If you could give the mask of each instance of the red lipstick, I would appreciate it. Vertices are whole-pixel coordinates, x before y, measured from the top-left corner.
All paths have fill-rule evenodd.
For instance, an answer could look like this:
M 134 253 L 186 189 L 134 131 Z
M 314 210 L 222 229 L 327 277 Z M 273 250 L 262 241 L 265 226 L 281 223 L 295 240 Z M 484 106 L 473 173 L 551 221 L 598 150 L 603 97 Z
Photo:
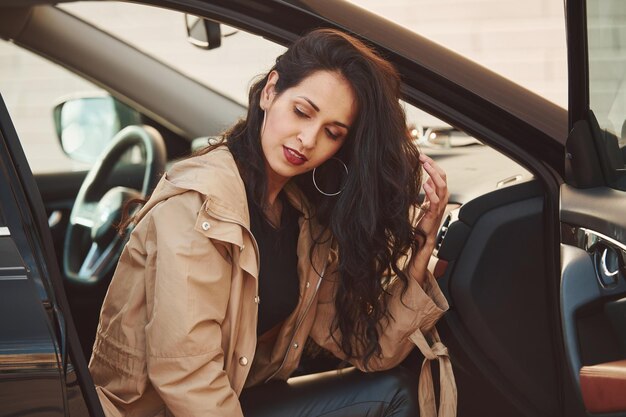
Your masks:
M 298 166 L 303 164 L 308 160 L 305 156 L 298 152 L 293 149 L 283 146 L 283 149 L 284 155 L 288 162 L 294 165 L 298 165 Z

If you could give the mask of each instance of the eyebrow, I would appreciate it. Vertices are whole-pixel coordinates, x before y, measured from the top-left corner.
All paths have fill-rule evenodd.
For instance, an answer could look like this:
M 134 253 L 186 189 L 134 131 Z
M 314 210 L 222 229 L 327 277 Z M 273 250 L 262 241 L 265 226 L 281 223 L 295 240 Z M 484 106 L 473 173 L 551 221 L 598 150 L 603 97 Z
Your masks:
M 308 98 L 304 96 L 298 96 L 298 97 L 303 99 L 309 103 L 314 109 L 317 112 L 321 111 L 320 110 L 318 106 L 312 101 Z M 349 130 L 349 126 L 343 123 L 338 121 L 334 121 L 333 124 L 344 128 L 348 130 Z

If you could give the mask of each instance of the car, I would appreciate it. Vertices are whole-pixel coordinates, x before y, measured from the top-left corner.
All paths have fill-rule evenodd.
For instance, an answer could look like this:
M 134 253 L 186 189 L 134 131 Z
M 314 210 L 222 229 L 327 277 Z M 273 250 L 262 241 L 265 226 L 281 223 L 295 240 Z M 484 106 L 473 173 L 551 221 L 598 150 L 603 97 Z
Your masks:
M 618 0 L 567 0 L 568 102 L 567 109 L 409 30 L 345 1 L 304 2 L 293 0 L 169 0 L 135 1 L 129 7 L 148 11 L 152 20 L 163 12 L 174 13 L 178 22 L 160 26 L 143 40 L 157 47 L 171 41 L 168 32 L 173 24 L 206 50 L 197 50 L 205 59 L 215 53 L 213 61 L 180 62 L 175 53 L 167 63 L 81 16 L 81 7 L 117 7 L 107 2 L 81 2 L 0 0 L 0 39 L 33 54 L 33 68 L 51 62 L 77 75 L 76 91 L 38 109 L 38 122 L 25 125 L 29 136 L 46 121 L 52 128 L 34 145 L 18 135 L 10 116 L 19 110 L 0 101 L 0 415 L 103 415 L 87 366 L 102 300 L 124 239 L 114 232 L 126 200 L 147 196 L 159 175 L 171 164 L 207 142 L 245 113 L 245 98 L 232 97 L 198 80 L 216 64 L 249 63 L 253 73 L 272 64 L 252 64 L 253 56 L 273 56 L 296 37 L 316 27 L 334 27 L 360 36 L 396 65 L 403 79 L 402 92 L 408 115 L 419 110 L 444 123 L 420 123 L 419 145 L 446 169 L 451 195 L 447 214 L 441 226 L 431 267 L 451 307 L 437 327 L 450 352 L 458 388 L 458 414 L 465 416 L 626 416 L 626 209 L 626 129 L 625 6 Z M 251 35 L 269 49 L 246 49 L 234 40 Z M 299 371 L 307 373 L 328 365 L 324 358 L 310 358 Z M 111 25 L 121 28 L 134 16 L 117 12 L 108 15 Z M 54 81 L 42 79 L 32 85 L 43 94 L 52 89 Z M 449 136 L 440 145 L 423 131 Z M 417 353 L 408 358 L 407 366 L 420 365 Z M 44 162 L 53 165 L 48 171 L 36 167 Z M 223 79 L 216 84 L 249 82 Z M 27 157 L 24 148 L 38 149 Z

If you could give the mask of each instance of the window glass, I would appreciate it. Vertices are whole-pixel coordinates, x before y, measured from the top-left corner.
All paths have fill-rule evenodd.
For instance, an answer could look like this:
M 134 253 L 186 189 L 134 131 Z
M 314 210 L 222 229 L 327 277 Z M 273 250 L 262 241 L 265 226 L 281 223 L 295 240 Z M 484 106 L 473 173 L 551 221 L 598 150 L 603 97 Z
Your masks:
M 408 126 L 415 143 L 421 151 L 433 158 L 445 170 L 450 189 L 456 191 L 476 189 L 478 185 L 490 188 L 497 188 L 512 185 L 532 178 L 532 174 L 514 161 L 463 132 L 447 125 L 428 113 L 407 103 L 404 103 Z M 452 201 L 460 195 L 453 195 Z
M 256 76 L 265 72 L 272 66 L 275 58 L 283 52 L 285 48 L 263 38 L 222 25 L 222 47 L 208 51 L 195 47 L 187 41 L 184 13 L 136 4 L 116 2 L 76 2 L 60 5 L 59 7 L 119 38 L 190 77 L 246 105 L 249 85 Z M 69 160 L 61 151 L 52 122 L 52 107 L 65 95 L 85 91 L 95 91 L 99 89 L 68 71 L 30 53 L 23 51 L 11 44 L 0 43 L 1 47 L 13 53 L 10 77 L 0 77 L 0 87 L 5 95 L 34 171 L 67 170 L 68 166 L 77 169 L 86 165 Z M 407 115 L 408 126 L 417 144 L 423 147 L 440 153 L 450 152 L 457 154 L 464 152 L 473 152 L 471 145 L 481 146 L 478 141 L 456 130 L 434 117 L 409 105 L 404 104 Z M 389 5 L 389 11 L 395 11 L 396 16 L 401 16 L 404 9 L 398 7 L 400 0 L 394 0 Z M 29 87 L 26 80 L 38 77 L 40 81 Z M 16 88 L 12 81 L 18 79 L 23 86 Z M 446 31 L 460 29 L 452 24 Z M 411 21 L 420 22 L 421 16 L 415 16 Z
M 589 104 L 603 132 L 610 160 L 604 162 L 611 165 L 613 169 L 622 169 L 621 175 L 617 175 L 612 183 L 620 189 L 626 188 L 626 176 L 623 171 L 626 152 L 626 9 L 622 0 L 591 0 L 587 2 L 589 73 Z
M 86 169 L 89 165 L 71 159 L 63 153 L 55 129 L 53 119 L 53 108 L 63 100 L 78 94 L 102 94 L 102 90 L 94 85 L 73 73 L 9 42 L 0 40 L 0 89 L 21 142 L 32 171 L 36 173 Z
M 590 105 L 601 127 L 606 130 L 616 135 L 623 140 L 626 133 L 626 11 L 623 1 L 588 1 L 589 72 L 590 90 Z
M 201 49 L 188 42 L 184 14 L 176 11 L 136 4 L 116 2 L 78 2 L 65 4 L 60 7 L 154 57 L 184 74 L 245 105 L 248 101 L 247 94 L 250 81 L 258 75 L 267 71 L 273 64 L 276 57 L 284 52 L 285 48 L 261 37 L 221 25 L 222 38 L 220 47 L 210 50 Z
M 567 108 L 567 64 L 564 7 L 563 1 L 542 0 L 423 0 L 348 0 L 355 4 L 401 25 L 509 79 L 563 107 Z
M 508 78 L 564 107 L 567 105 L 567 70 L 564 10 L 562 3 L 544 0 L 530 0 L 522 4 L 514 0 L 392 0 L 383 2 L 376 0 L 350 0 L 355 4 L 402 25 Z M 183 14 L 177 12 L 134 4 L 110 2 L 68 3 L 61 7 L 132 44 L 190 76 L 245 104 L 247 100 L 247 88 L 241 84 L 240 79 L 251 79 L 271 66 L 274 58 L 282 52 L 284 48 L 257 36 L 248 34 L 222 25 L 222 33 L 229 35 L 222 39 L 222 47 L 207 52 L 183 41 L 186 37 Z M 216 65 L 226 69 L 215 73 L 206 69 Z
M 184 74 L 235 100 L 244 105 L 248 104 L 248 89 L 255 77 L 266 72 L 273 65 L 275 58 L 284 52 L 285 48 L 261 37 L 223 25 L 221 25 L 222 43 L 219 48 L 208 50 L 200 49 L 187 41 L 184 14 L 176 11 L 135 4 L 115 2 L 77 2 L 59 6 L 67 11 L 119 38 L 174 68 Z M 431 135 L 433 129 L 450 128 L 447 124 L 411 106 L 405 106 L 410 125 L 418 136 Z

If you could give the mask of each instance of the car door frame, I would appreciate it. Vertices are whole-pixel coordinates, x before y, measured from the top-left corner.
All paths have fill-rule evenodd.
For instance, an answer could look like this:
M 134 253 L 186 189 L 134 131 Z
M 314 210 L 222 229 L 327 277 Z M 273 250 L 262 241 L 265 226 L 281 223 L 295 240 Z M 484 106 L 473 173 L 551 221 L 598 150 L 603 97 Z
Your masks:
M 92 417 L 104 417 L 86 361 L 82 353 L 70 310 L 63 288 L 63 283 L 52 243 L 52 239 L 42 199 L 4 102 L 0 94 L 0 138 L 5 160 L 0 175 L 0 183 L 6 183 L 7 187 L 3 187 L 3 192 L 11 191 L 4 196 L 13 199 L 20 212 L 10 213 L 15 219 L 19 219 L 22 230 L 18 227 L 11 228 L 16 236 L 14 240 L 17 249 L 21 254 L 28 253 L 33 259 L 47 296 L 42 303 L 42 308 L 50 311 L 49 324 L 52 329 L 59 356 L 59 371 L 61 379 L 63 397 L 62 402 L 66 408 L 63 413 L 68 413 L 73 404 L 81 399 L 71 398 L 78 391 L 82 396 L 82 404 Z M 21 346 L 27 352 L 30 346 Z
M 625 252 L 626 219 L 622 216 L 626 193 L 612 188 L 607 173 L 608 162 L 602 150 L 598 135 L 600 130 L 590 108 L 590 88 L 588 38 L 586 0 L 567 0 L 566 5 L 568 56 L 568 99 L 569 103 L 568 122 L 569 133 L 565 149 L 565 182 L 560 189 L 561 257 L 561 292 L 560 303 L 563 338 L 563 349 L 567 358 L 565 377 L 566 381 L 565 401 L 567 414 L 585 416 L 593 415 L 587 408 L 581 386 L 581 371 L 584 364 L 582 345 L 590 341 L 581 340 L 583 336 L 578 324 L 579 313 L 594 303 L 598 304 L 626 294 L 626 282 L 618 275 L 618 285 L 605 289 L 599 269 L 597 248 L 607 245 Z M 608 416 L 626 416 L 625 411 L 602 414 Z M 602 340 L 597 340 L 598 345 L 607 344 Z

